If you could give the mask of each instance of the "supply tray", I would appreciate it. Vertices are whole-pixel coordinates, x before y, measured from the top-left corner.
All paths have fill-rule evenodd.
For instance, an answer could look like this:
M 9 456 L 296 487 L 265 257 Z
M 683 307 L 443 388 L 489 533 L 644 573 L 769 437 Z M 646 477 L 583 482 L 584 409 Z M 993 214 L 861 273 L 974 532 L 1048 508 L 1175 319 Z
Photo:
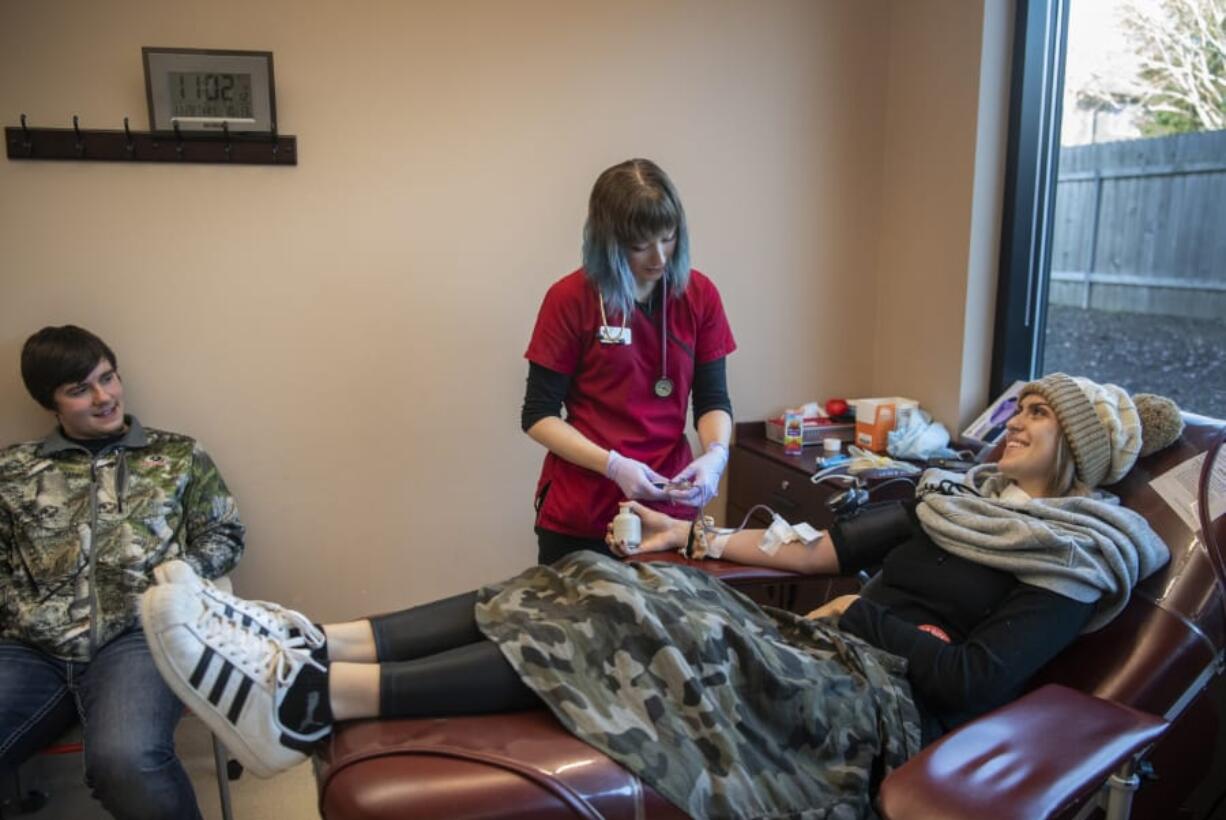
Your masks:
M 836 422 L 828 419 L 810 418 L 804 418 L 802 428 L 802 442 L 803 446 L 821 445 L 823 439 L 833 437 L 845 442 L 854 441 L 854 422 Z M 783 416 L 765 420 L 765 435 L 768 440 L 784 444 L 784 421 Z

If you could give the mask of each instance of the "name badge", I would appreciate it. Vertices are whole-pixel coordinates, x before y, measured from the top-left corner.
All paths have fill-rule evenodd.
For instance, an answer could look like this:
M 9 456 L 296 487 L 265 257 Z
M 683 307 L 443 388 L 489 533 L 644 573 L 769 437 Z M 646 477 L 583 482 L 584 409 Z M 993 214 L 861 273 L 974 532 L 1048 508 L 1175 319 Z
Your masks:
M 598 340 L 603 344 L 610 344 L 631 345 L 631 327 L 601 325 L 597 332 Z

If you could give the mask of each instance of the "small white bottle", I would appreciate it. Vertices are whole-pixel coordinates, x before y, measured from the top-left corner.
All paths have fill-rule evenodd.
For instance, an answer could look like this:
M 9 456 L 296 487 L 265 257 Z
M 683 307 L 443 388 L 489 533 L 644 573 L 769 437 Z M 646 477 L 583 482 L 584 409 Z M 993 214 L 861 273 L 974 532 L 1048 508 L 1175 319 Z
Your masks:
M 619 502 L 619 513 L 613 518 L 613 536 L 615 543 L 624 544 L 627 552 L 632 552 L 636 551 L 642 539 L 641 519 L 629 508 L 629 502 Z

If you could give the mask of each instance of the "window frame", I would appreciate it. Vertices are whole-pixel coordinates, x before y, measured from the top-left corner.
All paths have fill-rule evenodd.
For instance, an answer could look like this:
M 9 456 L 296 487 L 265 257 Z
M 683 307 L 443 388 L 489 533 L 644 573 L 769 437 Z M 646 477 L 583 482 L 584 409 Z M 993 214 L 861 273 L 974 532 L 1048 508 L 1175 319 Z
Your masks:
M 1015 380 L 1031 380 L 1041 371 L 1051 257 L 1051 238 L 1054 222 L 1069 0 L 1016 0 L 1009 122 L 999 269 L 990 378 L 990 395 L 998 396 Z

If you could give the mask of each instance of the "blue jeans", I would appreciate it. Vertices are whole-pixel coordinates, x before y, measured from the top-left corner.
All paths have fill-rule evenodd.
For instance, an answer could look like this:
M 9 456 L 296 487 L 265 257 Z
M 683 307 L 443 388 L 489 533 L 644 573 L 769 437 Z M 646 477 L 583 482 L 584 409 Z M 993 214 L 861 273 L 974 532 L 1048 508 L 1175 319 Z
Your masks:
M 90 662 L 62 661 L 18 642 L 0 641 L 0 772 L 12 771 L 35 752 L 54 742 L 79 721 L 83 728 L 85 778 L 95 798 L 118 820 L 200 820 L 192 783 L 175 753 L 173 735 L 184 708 L 156 671 L 143 632 L 138 628 L 128 631 L 104 646 Z

